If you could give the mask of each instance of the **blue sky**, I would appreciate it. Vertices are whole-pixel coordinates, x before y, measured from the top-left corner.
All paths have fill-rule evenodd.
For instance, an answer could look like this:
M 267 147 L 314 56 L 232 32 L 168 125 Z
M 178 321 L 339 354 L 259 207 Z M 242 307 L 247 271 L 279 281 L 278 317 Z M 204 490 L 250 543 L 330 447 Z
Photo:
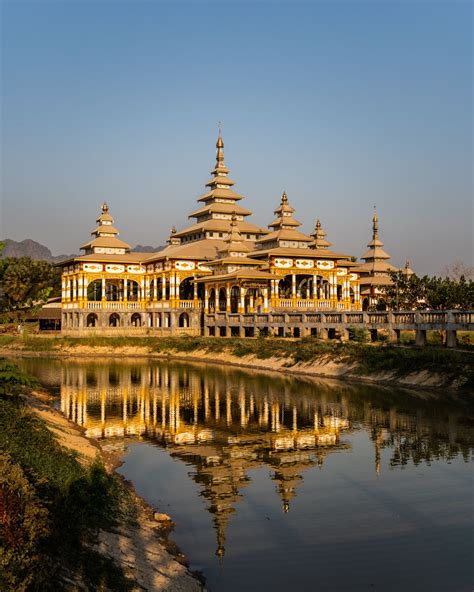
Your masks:
M 29 237 L 48 245 L 56 254 L 76 252 L 92 231 L 100 203 L 107 199 L 123 239 L 132 244 L 164 244 L 171 226 L 184 227 L 214 163 L 218 120 L 222 122 L 227 165 L 257 224 L 268 225 L 284 188 L 305 231 L 310 231 L 319 216 L 336 250 L 361 256 L 370 237 L 373 204 L 378 206 L 382 239 L 398 265 L 408 257 L 418 273 L 437 273 L 457 258 L 472 264 L 472 6 L 470 2 L 382 2 L 373 2 L 77 2 L 2 2 L 2 236 L 19 240 Z

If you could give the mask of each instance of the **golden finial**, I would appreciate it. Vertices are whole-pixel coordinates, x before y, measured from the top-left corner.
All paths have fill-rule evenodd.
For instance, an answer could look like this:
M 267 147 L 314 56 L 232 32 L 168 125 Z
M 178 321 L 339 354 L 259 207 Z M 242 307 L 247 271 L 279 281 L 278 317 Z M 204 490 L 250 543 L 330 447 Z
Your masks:
M 319 231 L 321 227 L 321 223 L 319 219 L 317 219 L 315 227 L 315 230 Z
M 216 144 L 217 152 L 216 161 L 216 166 L 225 166 L 224 163 L 224 153 L 223 149 L 224 147 L 224 143 L 221 135 L 221 131 L 220 122 L 219 123 L 219 129 L 218 138 Z
M 281 200 L 282 205 L 287 203 L 288 201 L 287 195 L 286 192 L 287 191 L 283 191 L 282 195 Z
M 410 267 L 410 263 L 408 259 L 407 258 L 405 265 L 405 269 L 409 269 Z
M 284 501 L 283 505 L 283 509 L 284 513 L 288 513 L 289 511 L 290 505 L 288 501 Z
M 103 214 L 107 213 L 109 209 L 108 204 L 104 201 L 101 208 Z
M 379 238 L 378 237 L 378 229 L 379 231 L 378 222 L 378 217 L 376 207 L 374 204 L 374 213 L 372 221 L 373 221 L 373 239 Z
M 173 225 L 171 229 L 171 235 L 173 235 L 177 233 L 177 230 L 175 225 Z

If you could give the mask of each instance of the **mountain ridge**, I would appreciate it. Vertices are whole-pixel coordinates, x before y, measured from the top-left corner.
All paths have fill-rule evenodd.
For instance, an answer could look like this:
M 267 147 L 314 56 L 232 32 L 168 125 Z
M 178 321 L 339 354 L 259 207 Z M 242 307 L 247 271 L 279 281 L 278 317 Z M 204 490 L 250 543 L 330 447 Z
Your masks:
M 44 260 L 50 263 L 58 263 L 78 255 L 70 254 L 53 255 L 50 249 L 46 246 L 32 239 L 25 239 L 21 241 L 16 241 L 8 238 L 1 241 L 5 244 L 3 251 L 0 254 L 0 258 L 15 257 L 13 258 L 26 257 L 30 257 L 35 260 Z M 136 245 L 131 252 L 145 252 L 152 253 L 161 250 L 162 246 L 155 247 L 139 245 Z

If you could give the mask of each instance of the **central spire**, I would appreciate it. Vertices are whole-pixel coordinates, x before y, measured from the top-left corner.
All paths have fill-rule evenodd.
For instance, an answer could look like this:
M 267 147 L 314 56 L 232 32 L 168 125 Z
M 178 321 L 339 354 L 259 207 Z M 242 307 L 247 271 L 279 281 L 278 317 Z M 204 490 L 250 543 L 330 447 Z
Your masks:
M 218 138 L 216 144 L 217 151 L 216 160 L 216 168 L 221 168 L 225 167 L 224 160 L 224 143 L 219 129 L 219 133 Z
M 379 231 L 378 222 L 378 217 L 377 213 L 376 206 L 374 206 L 374 213 L 372 221 L 373 221 L 373 240 L 377 240 L 378 238 L 378 229 Z

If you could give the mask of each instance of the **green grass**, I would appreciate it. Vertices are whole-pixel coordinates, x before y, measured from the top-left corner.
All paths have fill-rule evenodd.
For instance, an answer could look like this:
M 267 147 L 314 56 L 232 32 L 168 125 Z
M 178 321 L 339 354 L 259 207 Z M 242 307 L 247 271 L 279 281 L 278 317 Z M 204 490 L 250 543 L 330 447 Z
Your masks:
M 131 590 L 131 582 L 126 579 L 118 567 L 98 555 L 87 546 L 97 528 L 110 528 L 127 517 L 131 509 L 128 493 L 117 476 L 108 473 L 99 460 L 90 466 L 81 465 L 75 455 L 60 447 L 56 440 L 43 421 L 34 415 L 15 394 L 25 389 L 26 382 L 34 383 L 19 371 L 15 381 L 15 366 L 0 360 L 0 384 L 5 392 L 0 397 L 0 507 L 7 510 L 0 513 L 0 589 L 5 591 L 38 590 L 61 590 L 60 570 L 66 567 L 71 572 L 82 575 L 90 589 L 99 590 L 106 589 Z M 9 381 L 1 382 L 6 375 Z

